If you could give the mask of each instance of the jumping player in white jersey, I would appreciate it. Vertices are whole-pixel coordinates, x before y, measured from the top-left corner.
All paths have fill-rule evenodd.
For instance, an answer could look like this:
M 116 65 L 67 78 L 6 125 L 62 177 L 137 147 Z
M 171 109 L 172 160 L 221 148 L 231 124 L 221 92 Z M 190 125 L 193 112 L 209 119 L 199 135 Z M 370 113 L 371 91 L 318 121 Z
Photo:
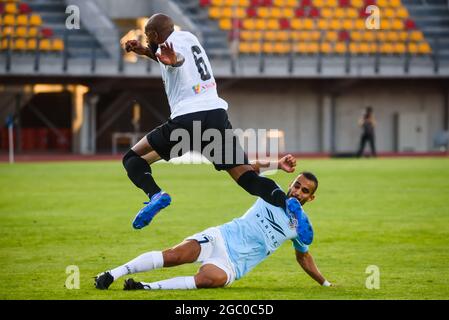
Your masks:
M 229 131 L 232 127 L 226 111 L 228 106 L 226 102 L 217 96 L 217 87 L 209 60 L 204 49 L 193 34 L 183 31 L 175 31 L 173 22 L 171 18 L 162 14 L 154 14 L 148 21 L 145 27 L 145 32 L 147 39 L 146 47 L 136 40 L 127 41 L 124 48 L 129 52 L 149 57 L 159 63 L 171 111 L 171 116 L 167 122 L 156 128 L 143 138 L 124 155 L 123 164 L 131 181 L 149 197 L 149 202 L 145 202 L 146 206 L 139 211 L 133 222 L 133 228 L 140 229 L 148 225 L 158 212 L 169 205 L 172 198 L 158 186 L 152 176 L 151 164 L 161 159 L 168 160 L 175 156 L 179 156 L 183 154 L 172 154 L 172 149 L 180 140 L 172 140 L 171 134 L 178 129 L 184 129 L 192 136 L 194 129 L 194 123 L 200 123 L 201 136 L 208 129 L 218 130 L 222 137 L 220 153 L 222 162 L 208 156 L 217 170 L 226 170 L 237 183 L 250 194 L 260 197 L 265 201 L 275 206 L 285 209 L 287 196 L 271 179 L 257 175 L 262 164 L 255 166 L 249 164 L 247 157 L 234 135 L 231 136 L 231 147 L 229 148 Z M 190 150 L 183 151 L 198 151 L 202 153 L 206 144 L 202 141 L 196 143 L 192 138 L 189 144 Z M 230 148 L 233 154 L 228 157 Z M 243 155 L 240 159 L 237 155 Z
M 308 202 L 314 200 L 318 184 L 316 176 L 309 172 L 302 172 L 289 186 L 287 195 L 297 206 L 299 215 L 287 209 L 286 211 L 270 204 L 260 198 L 254 204 L 242 217 L 217 227 L 212 227 L 187 238 L 179 244 L 167 250 L 147 252 L 123 265 L 100 274 L 95 279 L 95 286 L 99 289 L 107 289 L 116 280 L 125 275 L 195 262 L 201 263 L 201 267 L 195 276 L 180 277 L 149 283 L 137 282 L 132 279 L 125 280 L 124 290 L 149 289 L 153 290 L 166 289 L 189 289 L 223 287 L 242 277 L 277 249 L 286 240 L 292 240 L 297 261 L 308 275 L 321 285 L 326 286 L 331 285 L 320 272 L 317 267 L 307 245 L 303 243 L 299 235 L 304 233 L 311 225 L 302 207 Z M 279 167 L 294 169 L 295 163 L 291 166 L 284 157 L 279 162 Z

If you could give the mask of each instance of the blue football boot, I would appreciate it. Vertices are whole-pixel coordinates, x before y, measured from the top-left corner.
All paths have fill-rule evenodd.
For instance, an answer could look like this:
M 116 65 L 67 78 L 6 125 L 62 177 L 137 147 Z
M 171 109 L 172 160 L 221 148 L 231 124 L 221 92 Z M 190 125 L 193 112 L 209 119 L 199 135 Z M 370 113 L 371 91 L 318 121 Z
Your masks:
M 306 245 L 310 245 L 312 243 L 314 234 L 312 226 L 305 212 L 304 212 L 300 203 L 296 198 L 290 197 L 286 202 L 287 210 L 292 213 L 296 217 L 297 221 L 297 225 L 296 230 L 298 234 L 300 241 Z
M 171 204 L 171 197 L 165 192 L 162 191 L 152 196 L 149 202 L 143 202 L 147 205 L 141 209 L 136 216 L 132 224 L 135 229 L 140 229 L 148 225 L 156 215 L 159 211 Z

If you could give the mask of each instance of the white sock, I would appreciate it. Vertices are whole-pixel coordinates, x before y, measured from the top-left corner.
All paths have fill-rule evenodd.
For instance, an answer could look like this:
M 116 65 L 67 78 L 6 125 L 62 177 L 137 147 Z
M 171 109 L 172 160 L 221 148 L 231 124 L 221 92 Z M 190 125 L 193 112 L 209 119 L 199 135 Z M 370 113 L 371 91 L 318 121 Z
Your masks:
M 193 275 L 188 277 L 177 277 L 169 279 L 150 283 L 140 282 L 144 285 L 145 289 L 158 290 L 184 289 L 197 289 Z
M 157 269 L 163 267 L 163 257 L 161 251 L 151 251 L 153 252 L 148 252 L 141 255 L 125 264 L 109 271 L 113 277 L 115 281 L 116 280 L 121 277 L 128 274 L 132 274 Z

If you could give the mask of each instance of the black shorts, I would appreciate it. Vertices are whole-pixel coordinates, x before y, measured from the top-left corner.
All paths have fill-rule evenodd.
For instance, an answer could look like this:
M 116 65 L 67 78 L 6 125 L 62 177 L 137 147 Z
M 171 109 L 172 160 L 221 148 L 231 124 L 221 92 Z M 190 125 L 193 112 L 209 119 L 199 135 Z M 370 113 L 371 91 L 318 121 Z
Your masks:
M 247 156 L 240 144 L 237 137 L 233 134 L 226 110 L 222 109 L 215 109 L 211 110 L 196 112 L 179 116 L 166 122 L 153 130 L 146 136 L 153 149 L 159 154 L 161 158 L 168 161 L 173 158 L 181 156 L 190 151 L 194 151 L 199 152 L 214 164 L 216 170 L 227 170 L 240 165 L 249 164 Z

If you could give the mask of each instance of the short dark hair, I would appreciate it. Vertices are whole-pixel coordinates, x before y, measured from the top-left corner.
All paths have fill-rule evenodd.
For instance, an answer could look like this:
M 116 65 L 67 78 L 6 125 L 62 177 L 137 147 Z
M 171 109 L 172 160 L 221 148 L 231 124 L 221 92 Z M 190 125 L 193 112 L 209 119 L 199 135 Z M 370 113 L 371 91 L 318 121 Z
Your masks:
M 318 180 L 316 176 L 312 173 L 308 171 L 304 171 L 300 173 L 307 179 L 314 182 L 315 186 L 314 192 L 312 193 L 315 193 L 318 188 Z

